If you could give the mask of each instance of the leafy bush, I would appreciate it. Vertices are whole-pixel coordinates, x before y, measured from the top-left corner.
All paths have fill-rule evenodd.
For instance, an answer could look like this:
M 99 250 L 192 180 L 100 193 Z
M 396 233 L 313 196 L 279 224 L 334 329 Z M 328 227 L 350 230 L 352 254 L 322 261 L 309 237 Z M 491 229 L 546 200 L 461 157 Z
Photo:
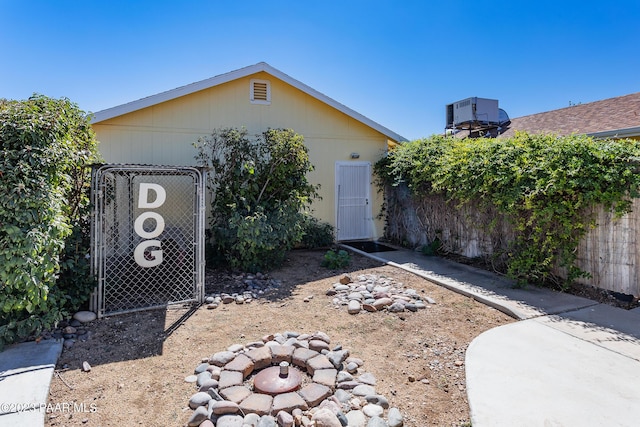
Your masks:
M 304 215 L 302 226 L 302 231 L 303 235 L 300 244 L 302 247 L 313 249 L 327 247 L 333 245 L 335 241 L 334 238 L 334 229 L 332 225 L 326 222 L 321 222 L 316 218 L 309 215 Z
M 263 207 L 258 206 L 254 212 L 244 215 L 237 211 L 233 213 L 229 219 L 228 227 L 223 236 L 222 231 L 218 233 L 219 243 L 224 242 L 225 258 L 231 267 L 253 272 L 264 270 L 280 265 L 285 259 L 286 251 L 292 249 L 294 243 L 301 239 L 301 214 L 285 206 L 278 209 L 273 210 L 267 215 Z
M 421 251 L 422 254 L 426 256 L 434 256 L 438 254 L 441 247 L 441 243 L 439 239 L 437 238 L 430 243 L 422 246 Z
M 332 249 L 326 252 L 321 263 L 322 266 L 330 269 L 334 270 L 346 267 L 349 265 L 351 260 L 350 255 L 346 250 L 340 250 Z
M 253 139 L 249 138 L 246 129 L 223 128 L 214 130 L 209 137 L 201 138 L 195 145 L 198 150 L 197 160 L 202 165 L 209 167 L 208 186 L 212 193 L 211 216 L 210 228 L 213 248 L 218 253 L 210 259 L 221 259 L 235 268 L 251 271 L 276 267 L 284 260 L 285 253 L 301 241 L 303 234 L 302 226 L 304 219 L 303 213 L 317 194 L 317 187 L 308 182 L 306 174 L 313 170 L 303 138 L 291 130 L 270 129 Z
M 407 184 L 416 196 L 438 194 L 457 204 L 472 204 L 479 209 L 493 210 L 505 216 L 513 225 L 516 237 L 505 250 L 509 275 L 521 282 L 541 283 L 550 280 L 562 281 L 551 273 L 556 266 L 567 268 L 566 285 L 586 273 L 575 266 L 576 248 L 588 229 L 595 226 L 594 213 L 597 206 L 603 206 L 620 216 L 629 211 L 632 199 L 639 196 L 640 175 L 636 173 L 637 161 L 640 157 L 640 142 L 629 140 L 599 140 L 584 136 L 529 135 L 521 133 L 510 139 L 460 139 L 438 136 L 411 142 L 398 148 L 375 166 L 380 180 L 385 185 Z M 488 228 L 492 227 L 492 221 L 479 225 Z
M 77 305 L 92 286 L 87 274 L 82 280 L 78 275 L 88 273 L 84 256 L 88 251 L 88 241 L 79 237 L 85 229 L 88 200 L 87 189 L 90 181 L 88 165 L 96 160 L 96 141 L 87 116 L 76 105 L 65 99 L 56 100 L 36 95 L 25 101 L 0 100 L 0 140 L 2 151 L 0 162 L 0 279 L 0 346 L 37 333 L 53 325 Z M 63 276 L 70 281 L 58 279 L 63 270 Z M 70 238 L 75 243 L 67 246 Z

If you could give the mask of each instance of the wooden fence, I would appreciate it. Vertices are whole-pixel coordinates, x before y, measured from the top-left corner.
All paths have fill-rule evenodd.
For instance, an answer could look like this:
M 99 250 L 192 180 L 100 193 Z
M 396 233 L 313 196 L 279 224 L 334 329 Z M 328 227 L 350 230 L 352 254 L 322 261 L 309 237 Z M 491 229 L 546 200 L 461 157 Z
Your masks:
M 386 188 L 387 206 L 387 226 L 384 235 L 391 241 L 411 247 L 426 245 L 438 238 L 446 251 L 471 258 L 482 257 L 488 260 L 495 259 L 494 254 L 502 253 L 513 239 L 513 233 L 508 222 L 496 212 L 481 212 L 471 204 L 460 206 L 445 202 L 444 198 L 435 195 L 416 201 L 405 186 Z M 597 212 L 597 226 L 588 232 L 577 249 L 577 266 L 590 274 L 590 278 L 579 279 L 578 283 L 589 285 L 608 290 L 636 296 L 640 296 L 640 288 L 638 266 L 640 266 L 640 253 L 637 249 L 640 239 L 640 201 L 636 200 L 633 205 L 633 211 L 619 219 L 615 219 L 613 214 L 602 209 Z M 562 277 L 564 272 L 558 268 L 554 273 Z

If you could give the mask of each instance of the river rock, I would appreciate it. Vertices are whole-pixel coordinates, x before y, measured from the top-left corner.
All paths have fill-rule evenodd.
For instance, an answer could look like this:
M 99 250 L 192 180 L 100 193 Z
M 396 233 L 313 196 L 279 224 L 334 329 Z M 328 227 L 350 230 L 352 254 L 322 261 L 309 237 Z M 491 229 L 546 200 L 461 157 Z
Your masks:
M 293 427 L 294 425 L 294 419 L 292 415 L 285 411 L 279 411 L 276 417 L 277 422 L 280 427 Z
M 275 418 L 269 415 L 266 415 L 261 417 L 256 427 L 277 427 L 277 422 Z
M 346 417 L 348 421 L 348 427 L 366 427 L 366 416 L 362 411 L 358 410 L 353 410 L 346 413 Z
M 212 378 L 210 378 L 205 380 L 200 384 L 199 391 L 203 392 L 207 392 L 210 388 L 214 388 L 214 389 L 218 387 L 218 381 Z
M 226 400 L 221 401 L 215 401 L 211 406 L 212 412 L 217 415 L 236 414 L 240 409 L 238 404 L 234 402 Z
M 380 310 L 394 303 L 392 299 L 387 297 L 383 297 L 383 298 L 376 299 L 376 301 L 371 304 L 374 307 L 378 310 Z
M 196 367 L 194 371 L 194 374 L 199 374 L 207 370 L 208 367 L 210 366 L 209 363 L 202 363 Z
M 261 416 L 255 413 L 249 413 L 244 416 L 243 422 L 243 426 L 247 425 L 245 426 L 256 427 L 259 423 Z
M 204 382 L 211 379 L 211 372 L 207 371 L 205 371 L 198 374 L 197 373 L 197 378 L 196 385 L 200 387 L 201 386 L 202 386 Z
M 360 384 L 353 389 L 352 392 L 355 396 L 359 396 L 363 397 L 368 395 L 372 395 L 376 394 L 374 387 L 370 386 L 371 385 Z
M 348 306 L 348 313 L 351 314 L 358 314 L 361 310 L 361 303 L 357 300 L 354 299 L 349 301 Z
M 198 392 L 193 395 L 192 396 L 189 401 L 189 405 L 191 409 L 194 409 L 200 406 L 206 406 L 212 398 L 211 397 L 208 393 L 204 392 Z
M 204 406 L 198 406 L 194 411 L 188 421 L 188 427 L 196 427 L 201 425 L 201 423 L 207 419 L 209 415 L 208 409 Z
M 358 381 L 364 384 L 369 384 L 367 385 L 375 386 L 376 384 L 376 379 L 374 375 L 370 373 L 365 372 L 358 377 Z
M 366 397 L 365 395 L 365 400 L 369 403 L 378 405 L 385 409 L 389 409 L 389 403 L 387 399 L 383 396 L 379 395 L 367 395 Z
M 216 427 L 243 427 L 243 416 L 239 415 L 232 415 L 228 414 L 219 417 L 216 422 Z
M 369 303 L 364 303 L 362 306 L 363 309 L 369 312 L 374 312 L 378 311 L 376 307 L 373 304 Z
M 378 416 L 382 416 L 384 412 L 384 410 L 381 406 L 374 404 L 369 404 L 365 405 L 362 410 L 364 414 L 368 416 L 369 417 Z
M 312 417 L 312 422 L 315 422 L 316 427 L 343 427 L 340 421 L 336 415 L 329 409 L 325 408 L 320 408 Z
M 231 361 L 236 357 L 236 354 L 230 351 L 221 351 L 223 352 L 218 352 L 212 355 L 209 359 L 209 364 L 221 367 L 225 365 Z
M 96 313 L 95 313 L 91 311 L 78 311 L 80 312 L 76 312 L 73 316 L 74 319 L 82 323 L 86 323 L 94 321 L 97 317 Z
M 387 308 L 388 311 L 394 313 L 403 312 L 405 309 L 405 304 L 399 301 L 397 301 L 395 302 L 389 306 Z
M 403 417 L 401 413 L 398 408 L 392 407 L 394 408 L 390 408 L 387 416 L 388 422 L 389 427 L 402 427 L 403 425 Z
M 371 418 L 370 418 L 368 423 L 366 427 L 389 427 L 387 423 L 383 418 L 376 416 Z
M 345 371 L 339 371 L 337 375 L 336 380 L 338 382 L 353 381 L 354 379 L 353 375 Z M 357 365 L 355 365 L 356 367 L 357 370 Z
M 326 355 L 336 369 L 341 369 L 343 363 L 349 355 L 349 351 L 347 350 L 340 350 L 336 351 L 331 351 L 326 354 Z
M 358 366 L 359 365 L 353 362 L 349 362 L 346 367 L 347 372 L 349 373 L 353 373 L 357 372 Z

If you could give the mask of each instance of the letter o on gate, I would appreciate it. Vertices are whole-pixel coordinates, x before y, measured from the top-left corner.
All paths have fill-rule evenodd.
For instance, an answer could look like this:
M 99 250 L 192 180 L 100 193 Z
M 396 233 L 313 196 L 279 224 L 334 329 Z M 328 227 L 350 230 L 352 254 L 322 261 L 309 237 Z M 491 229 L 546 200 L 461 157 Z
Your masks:
M 163 217 L 159 214 L 155 212 L 144 212 L 137 217 L 134 224 L 134 229 L 136 233 L 139 236 L 145 239 L 151 239 L 159 236 L 163 232 L 165 227 L 165 223 Z M 156 225 L 154 229 L 150 231 L 146 231 L 143 227 L 144 223 L 147 219 L 151 219 L 155 220 Z

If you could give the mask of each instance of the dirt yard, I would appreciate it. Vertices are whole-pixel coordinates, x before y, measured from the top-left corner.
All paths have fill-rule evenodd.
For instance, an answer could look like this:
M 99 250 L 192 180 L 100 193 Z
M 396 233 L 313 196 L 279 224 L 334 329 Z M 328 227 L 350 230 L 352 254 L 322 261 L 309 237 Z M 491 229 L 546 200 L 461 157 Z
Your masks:
M 73 403 L 85 410 L 68 413 L 63 411 L 46 413 L 46 426 L 184 426 L 192 412 L 187 406 L 196 386 L 183 381 L 202 360 L 234 344 L 260 340 L 264 335 L 289 331 L 303 333 L 324 332 L 332 338 L 332 345 L 340 344 L 354 356 L 364 360 L 364 370 L 377 377 L 376 391 L 402 412 L 407 427 L 470 425 L 465 379 L 465 352 L 470 342 L 484 331 L 514 321 L 502 313 L 397 268 L 382 265 L 365 257 L 353 255 L 351 265 L 342 271 L 328 270 L 320 265 L 324 251 L 297 250 L 291 253 L 284 267 L 269 274 L 270 278 L 283 280 L 280 289 L 248 304 L 224 304 L 215 309 L 180 307 L 113 316 L 88 324 L 92 337 L 62 352 L 51 386 L 50 405 Z M 348 314 L 345 306 L 337 310 L 325 292 L 346 273 L 352 276 L 364 273 L 388 276 L 435 300 L 436 304 L 415 312 L 390 313 L 384 312 Z M 231 279 L 230 275 L 219 272 L 208 272 L 207 287 L 209 291 Z M 83 372 L 82 365 L 86 360 L 91 366 L 90 372 Z

